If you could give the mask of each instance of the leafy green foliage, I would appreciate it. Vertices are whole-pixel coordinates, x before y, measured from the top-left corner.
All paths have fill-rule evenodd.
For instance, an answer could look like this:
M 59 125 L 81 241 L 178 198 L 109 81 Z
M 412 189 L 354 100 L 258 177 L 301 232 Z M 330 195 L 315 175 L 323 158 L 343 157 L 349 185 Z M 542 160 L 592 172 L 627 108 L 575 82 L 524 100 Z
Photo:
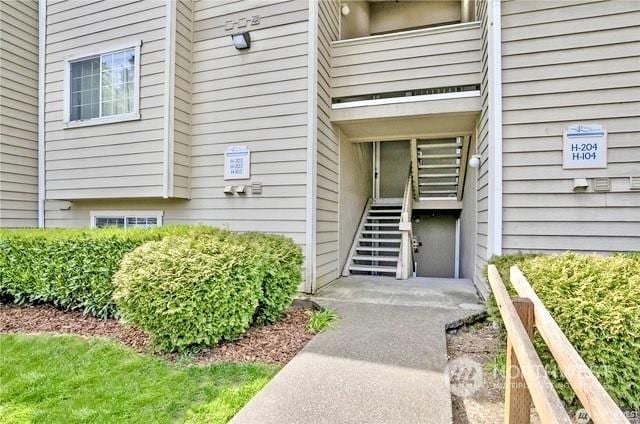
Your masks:
M 253 252 L 246 244 L 237 243 L 233 238 L 222 238 L 214 236 L 202 236 L 195 238 L 184 236 L 170 236 L 158 241 L 148 242 L 126 255 L 113 279 L 115 289 L 114 298 L 125 319 L 130 320 L 151 334 L 156 345 L 163 349 L 183 351 L 199 345 L 212 345 L 222 340 L 232 340 L 242 334 L 249 326 L 258 305 L 261 286 L 261 273 L 249 258 Z
M 111 279 L 124 255 L 147 241 L 160 239 L 170 234 L 226 234 L 225 231 L 212 227 L 167 226 L 153 229 L 131 229 L 125 230 L 112 228 L 92 229 L 0 230 L 0 295 L 10 297 L 17 303 L 29 303 L 48 302 L 65 309 L 78 309 L 84 312 L 101 317 L 116 316 L 116 308 L 112 296 L 113 289 Z
M 209 345 L 239 336 L 252 323 L 263 324 L 277 320 L 289 305 L 300 284 L 302 257 L 301 249 L 291 240 L 281 236 L 257 233 L 235 234 L 228 231 L 206 226 L 170 226 L 154 229 L 92 229 L 4 230 L 0 233 L 0 296 L 8 296 L 18 303 L 48 302 L 65 309 L 77 309 L 100 317 L 119 316 L 123 311 L 126 317 L 153 335 L 160 348 L 182 351 L 196 345 Z M 118 287 L 117 302 L 114 296 L 114 285 Z
M 335 310 L 328 308 L 323 308 L 313 312 L 309 318 L 307 328 L 310 332 L 315 333 L 319 333 L 332 326 L 338 318 L 338 314 Z
M 171 364 L 152 356 L 141 355 L 117 343 L 102 339 L 89 339 L 73 336 L 29 335 L 0 335 L 2 358 L 0 362 L 0 422 L 17 424 L 34 422 L 51 423 L 162 423 L 177 422 L 200 423 L 227 423 L 239 409 L 264 386 L 277 371 L 276 367 L 259 364 L 220 363 L 207 366 L 190 366 L 186 364 Z
M 301 249 L 289 239 L 282 236 L 254 232 L 238 235 L 238 242 L 245 244 L 254 249 L 251 258 L 253 267 L 260 272 L 262 283 L 258 306 L 255 313 L 254 320 L 258 325 L 276 321 L 291 303 L 294 295 L 297 291 L 302 278 L 301 267 L 303 260 Z
M 301 250 L 291 240 L 278 236 L 254 233 L 239 235 L 225 233 L 216 235 L 201 235 L 196 238 L 188 236 L 173 236 L 144 244 L 125 256 L 113 280 L 116 289 L 114 295 L 117 305 L 125 317 L 150 333 L 158 347 L 169 350 L 185 351 L 201 345 L 211 345 L 223 340 L 231 340 L 238 337 L 254 322 L 263 323 L 276 320 L 290 304 L 300 282 L 302 257 Z
M 505 284 L 509 286 L 509 268 L 511 264 L 517 264 L 569 340 L 618 404 L 635 409 L 640 408 L 640 300 L 640 253 L 631 253 L 603 256 L 567 253 L 562 255 L 506 256 L 491 260 L 497 264 Z M 560 395 L 569 405 L 575 405 L 577 401 L 570 387 L 563 378 L 543 341 L 537 336 L 535 342 L 536 348 L 548 370 Z

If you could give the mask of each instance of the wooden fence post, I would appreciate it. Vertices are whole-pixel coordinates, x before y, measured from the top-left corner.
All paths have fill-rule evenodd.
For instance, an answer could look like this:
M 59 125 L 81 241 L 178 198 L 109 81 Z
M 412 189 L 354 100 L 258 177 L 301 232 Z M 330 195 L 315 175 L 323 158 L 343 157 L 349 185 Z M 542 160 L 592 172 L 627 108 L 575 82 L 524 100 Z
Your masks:
M 506 363 L 505 396 L 505 424 L 530 424 L 530 419 L 531 397 L 517 359 L 516 354 L 512 347 L 510 337 L 507 340 Z M 511 300 L 519 317 L 530 339 L 533 339 L 535 317 L 534 316 L 534 306 L 530 299 L 517 297 Z

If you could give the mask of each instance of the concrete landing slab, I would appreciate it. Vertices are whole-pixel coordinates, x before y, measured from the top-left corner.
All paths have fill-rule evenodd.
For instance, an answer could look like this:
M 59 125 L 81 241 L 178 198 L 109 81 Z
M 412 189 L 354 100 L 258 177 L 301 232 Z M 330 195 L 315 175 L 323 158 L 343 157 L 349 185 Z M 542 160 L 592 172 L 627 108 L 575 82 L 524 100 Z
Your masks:
M 350 277 L 338 280 L 313 298 L 320 305 L 337 309 L 340 318 L 335 327 L 313 338 L 301 352 L 278 373 L 269 384 L 248 403 L 233 419 L 232 423 L 435 423 L 450 423 L 452 419 L 451 402 L 448 379 L 444 372 L 447 362 L 445 324 L 475 313 L 480 304 L 470 280 L 444 280 L 398 281 L 386 278 Z

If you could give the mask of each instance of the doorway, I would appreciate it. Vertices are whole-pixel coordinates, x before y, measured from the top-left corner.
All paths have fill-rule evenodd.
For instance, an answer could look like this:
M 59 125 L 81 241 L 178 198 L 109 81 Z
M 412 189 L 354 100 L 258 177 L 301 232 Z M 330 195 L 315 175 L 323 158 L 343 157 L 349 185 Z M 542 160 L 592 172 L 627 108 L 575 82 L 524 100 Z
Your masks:
M 374 198 L 394 198 L 401 199 L 404 193 L 404 189 L 409 175 L 411 161 L 410 144 L 408 140 L 400 140 L 396 141 L 373 142 L 373 158 L 374 162 L 373 167 L 373 188 Z
M 457 278 L 456 266 L 457 256 L 457 214 L 446 211 L 437 211 L 429 212 L 425 211 L 413 215 L 413 233 L 419 244 L 415 258 L 417 265 L 417 276 L 422 277 Z

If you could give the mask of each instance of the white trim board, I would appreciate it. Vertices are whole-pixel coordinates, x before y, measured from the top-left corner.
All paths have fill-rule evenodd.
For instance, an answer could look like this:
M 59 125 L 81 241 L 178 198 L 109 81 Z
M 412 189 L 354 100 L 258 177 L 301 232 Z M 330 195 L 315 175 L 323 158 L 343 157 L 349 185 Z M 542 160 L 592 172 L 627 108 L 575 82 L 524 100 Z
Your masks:
M 436 94 L 386 98 L 382 99 L 366 100 L 332 104 L 332 109 L 342 109 L 354 107 L 372 106 L 409 103 L 440 100 L 480 97 L 480 91 L 475 90 L 471 91 L 448 93 L 442 93 Z
M 174 118 L 175 72 L 175 25 L 177 10 L 176 0 L 166 0 L 165 7 L 165 52 L 164 75 L 164 106 L 163 145 L 163 198 L 167 198 L 173 196 L 173 177 L 174 159 L 173 155 L 174 143 Z
M 502 92 L 501 55 L 501 0 L 489 0 L 488 5 L 488 99 L 488 123 L 489 129 L 488 152 L 488 225 L 487 256 L 500 255 L 502 251 Z
M 38 44 L 39 48 L 38 55 L 38 226 L 41 228 L 45 227 L 45 195 L 46 197 L 45 160 L 46 149 L 45 140 L 45 109 L 46 69 L 46 38 L 47 16 L 47 2 L 43 0 L 39 1 L 38 18 Z
M 305 273 L 304 292 L 313 293 L 316 288 L 316 216 L 317 150 L 317 53 L 318 5 L 316 1 L 310 1 L 308 11 L 308 39 L 307 62 L 307 142 L 306 171 L 307 175 L 306 182 L 306 197 L 305 252 Z

